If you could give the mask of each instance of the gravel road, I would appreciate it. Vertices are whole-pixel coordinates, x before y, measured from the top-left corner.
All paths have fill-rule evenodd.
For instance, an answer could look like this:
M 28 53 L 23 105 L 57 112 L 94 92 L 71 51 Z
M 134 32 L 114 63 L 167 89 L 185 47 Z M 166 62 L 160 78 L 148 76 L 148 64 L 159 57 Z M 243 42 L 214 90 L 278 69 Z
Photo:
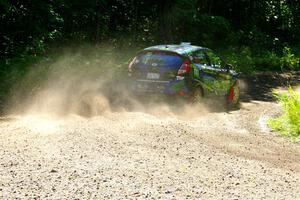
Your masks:
M 245 98 L 241 105 L 241 109 L 229 112 L 207 112 L 200 109 L 186 108 L 183 115 L 175 114 L 166 106 L 153 108 L 154 112 L 131 111 L 107 112 L 99 116 L 86 118 L 75 115 L 70 115 L 62 117 L 54 117 L 43 115 L 32 115 L 5 117 L 0 118 L 0 199 L 273 199 L 300 199 L 300 145 L 291 142 L 270 131 L 265 124 L 267 118 L 278 113 L 279 107 L 273 102 L 265 99 Z

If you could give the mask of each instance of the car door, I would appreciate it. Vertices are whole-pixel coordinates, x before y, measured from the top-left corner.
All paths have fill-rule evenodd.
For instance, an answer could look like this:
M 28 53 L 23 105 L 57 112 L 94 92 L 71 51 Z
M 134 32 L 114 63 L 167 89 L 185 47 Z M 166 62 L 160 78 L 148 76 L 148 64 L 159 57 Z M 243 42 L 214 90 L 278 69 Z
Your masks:
M 208 58 L 206 54 L 203 49 L 199 50 L 198 50 L 194 52 L 193 52 L 190 58 L 195 66 L 193 74 L 194 75 L 194 79 L 198 80 L 202 78 L 203 69 L 204 69 L 210 65 L 209 59 Z
M 202 74 L 204 86 L 206 91 L 213 93 L 217 95 L 226 95 L 230 87 L 231 81 L 230 83 L 231 77 L 231 75 L 228 69 L 225 68 L 225 62 L 217 55 L 212 51 L 207 49 L 203 51 L 207 57 L 208 61 L 208 65 L 202 65 L 203 75 Z

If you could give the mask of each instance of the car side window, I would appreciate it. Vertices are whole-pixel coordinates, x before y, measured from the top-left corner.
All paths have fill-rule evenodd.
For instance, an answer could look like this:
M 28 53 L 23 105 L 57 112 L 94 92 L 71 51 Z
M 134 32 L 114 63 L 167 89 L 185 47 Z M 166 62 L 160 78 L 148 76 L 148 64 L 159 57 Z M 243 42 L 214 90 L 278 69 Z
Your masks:
M 207 66 L 209 65 L 209 61 L 206 55 L 203 50 L 199 50 L 195 52 L 192 55 L 193 62 L 196 64 L 199 64 Z
M 208 57 L 210 62 L 210 66 L 214 68 L 220 69 L 222 66 L 222 62 L 221 58 L 214 53 L 215 52 L 210 51 L 206 51 L 206 53 Z

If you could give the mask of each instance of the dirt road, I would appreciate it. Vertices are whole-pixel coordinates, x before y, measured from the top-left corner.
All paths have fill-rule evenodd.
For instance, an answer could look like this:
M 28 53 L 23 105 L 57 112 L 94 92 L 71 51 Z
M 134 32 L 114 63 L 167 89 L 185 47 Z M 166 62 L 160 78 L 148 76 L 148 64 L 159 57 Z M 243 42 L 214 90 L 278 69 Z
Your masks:
M 4 117 L 0 119 L 0 199 L 7 199 L 300 199 L 300 146 L 287 140 L 270 131 L 265 124 L 266 119 L 279 111 L 279 106 L 265 96 L 259 99 L 249 89 L 248 97 L 244 95 L 240 109 L 232 112 L 207 112 L 200 109 L 187 108 L 183 115 L 175 114 L 166 106 L 153 107 L 152 112 L 131 111 L 107 112 L 99 116 L 88 118 L 72 115 L 60 118 L 47 116 L 35 115 Z M 252 79 L 247 82 L 258 82 Z

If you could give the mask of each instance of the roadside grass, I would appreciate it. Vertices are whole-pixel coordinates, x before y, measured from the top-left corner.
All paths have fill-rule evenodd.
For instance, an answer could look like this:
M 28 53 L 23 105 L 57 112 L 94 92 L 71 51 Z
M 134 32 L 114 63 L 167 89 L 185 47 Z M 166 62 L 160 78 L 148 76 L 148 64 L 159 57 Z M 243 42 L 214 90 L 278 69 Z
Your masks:
M 300 70 L 300 59 L 299 54 L 293 53 L 297 51 L 289 47 L 284 47 L 281 52 L 275 52 L 275 51 L 262 48 L 252 48 L 248 46 L 237 47 L 231 46 L 230 48 L 224 49 L 220 49 L 219 52 L 225 59 L 229 63 L 235 66 L 235 70 L 244 74 L 255 74 L 255 72 L 266 71 L 275 71 L 279 72 L 296 71 Z
M 273 130 L 277 131 L 282 135 L 290 138 L 294 141 L 300 142 L 300 97 L 299 93 L 293 90 L 290 86 L 287 92 L 280 94 L 274 92 L 274 94 L 282 109 L 282 114 L 276 117 L 275 117 L 268 120 L 268 124 Z

